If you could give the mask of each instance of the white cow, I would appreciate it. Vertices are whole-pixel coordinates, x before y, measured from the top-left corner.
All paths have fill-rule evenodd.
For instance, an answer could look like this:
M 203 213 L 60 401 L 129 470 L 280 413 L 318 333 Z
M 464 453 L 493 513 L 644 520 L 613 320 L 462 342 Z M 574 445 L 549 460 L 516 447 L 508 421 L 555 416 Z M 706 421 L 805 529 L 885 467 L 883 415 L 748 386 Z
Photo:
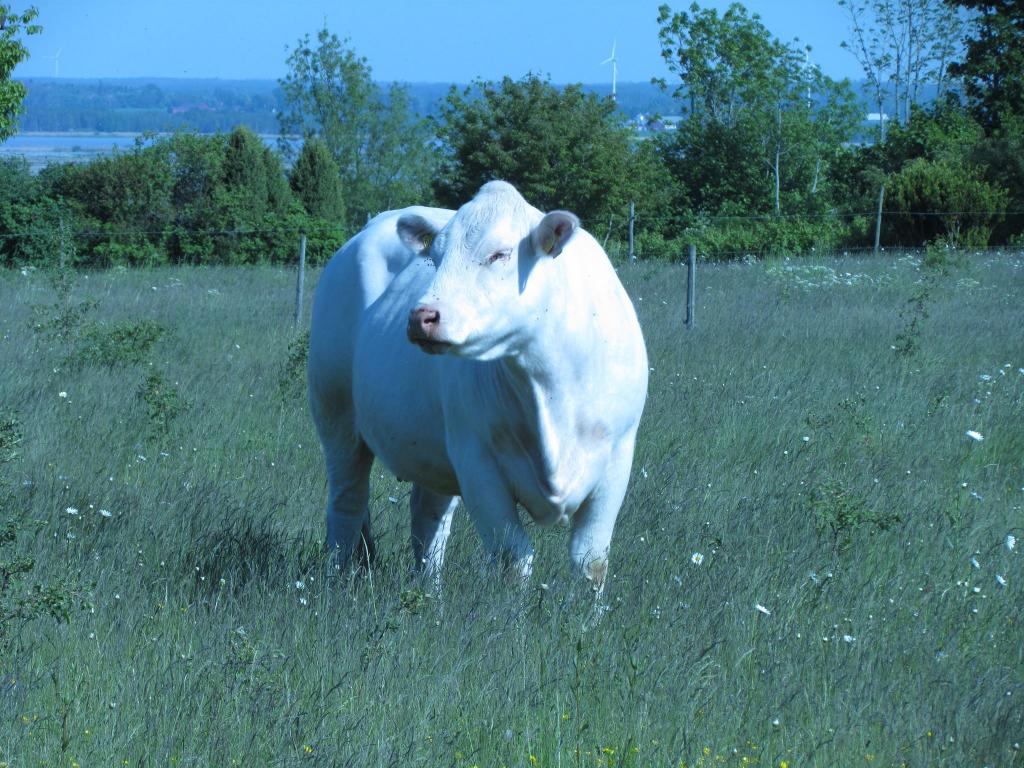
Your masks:
M 636 434 L 646 396 L 648 372 L 646 350 L 634 309 L 599 243 L 565 210 L 544 214 L 527 203 L 512 185 L 494 180 L 456 212 L 417 206 L 376 216 L 330 260 L 317 287 L 313 310 L 308 369 L 310 407 L 324 451 L 328 475 L 327 544 L 343 567 L 353 555 L 367 564 L 375 553 L 367 504 L 370 467 L 375 456 L 400 479 L 411 481 L 412 544 L 417 568 L 436 578 L 442 564 L 457 496 L 461 496 L 490 556 L 529 576 L 534 552 L 517 512 L 518 503 L 539 523 L 567 522 L 571 525 L 570 554 L 575 571 L 599 593 L 603 587 L 612 532 L 628 484 Z

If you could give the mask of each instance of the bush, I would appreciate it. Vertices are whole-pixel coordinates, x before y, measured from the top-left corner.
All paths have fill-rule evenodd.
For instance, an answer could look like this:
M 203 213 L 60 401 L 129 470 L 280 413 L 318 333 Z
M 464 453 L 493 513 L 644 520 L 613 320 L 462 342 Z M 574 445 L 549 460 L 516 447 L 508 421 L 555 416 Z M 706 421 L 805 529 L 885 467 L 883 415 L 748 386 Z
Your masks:
M 69 579 L 51 583 L 29 583 L 36 565 L 35 559 L 24 553 L 21 545 L 26 535 L 42 526 L 39 521 L 28 520 L 26 512 L 16 509 L 9 489 L 4 469 L 17 458 L 17 447 L 22 439 L 17 419 L 10 415 L 1 415 L 0 420 L 0 641 L 6 640 L 16 626 L 41 616 L 48 616 L 60 622 L 70 621 L 72 608 L 77 604 L 85 605 L 86 597 L 81 588 Z
M 168 382 L 161 373 L 154 371 L 148 375 L 137 393 L 137 397 L 145 404 L 151 427 L 156 436 L 165 437 L 169 431 L 171 423 L 175 418 L 188 409 L 188 403 L 180 393 L 176 385 Z
M 948 160 L 930 160 L 919 158 L 908 163 L 890 179 L 886 194 L 890 208 L 900 211 L 883 219 L 887 234 L 886 241 L 906 246 L 920 246 L 939 241 L 958 246 L 986 246 L 994 228 L 1004 217 L 1008 199 L 1006 190 L 984 180 L 980 169 Z
M 168 328 L 149 319 L 136 322 L 128 321 L 112 325 L 94 323 L 86 325 L 80 336 L 77 349 L 73 357 L 76 361 L 108 366 L 138 364 L 146 361 L 153 345 L 167 334 Z
M 849 237 L 850 227 L 836 218 L 825 217 L 812 219 L 766 217 L 762 219 L 704 219 L 683 230 L 682 242 L 695 244 L 701 257 L 716 260 L 741 258 L 745 256 L 788 255 L 806 254 L 812 251 L 830 252 L 841 246 Z
M 0 261 L 9 264 L 49 264 L 56 258 L 59 244 L 54 234 L 63 225 L 73 234 L 76 256 L 71 265 L 96 267 L 158 265 L 169 263 L 242 264 L 294 261 L 300 232 L 318 230 L 310 237 L 315 260 L 340 246 L 339 222 L 309 216 L 292 195 L 280 157 L 248 129 L 238 128 L 227 135 L 201 136 L 186 134 L 140 140 L 133 149 L 81 164 L 49 164 L 35 180 L 25 177 L 24 169 L 10 162 L 0 166 Z

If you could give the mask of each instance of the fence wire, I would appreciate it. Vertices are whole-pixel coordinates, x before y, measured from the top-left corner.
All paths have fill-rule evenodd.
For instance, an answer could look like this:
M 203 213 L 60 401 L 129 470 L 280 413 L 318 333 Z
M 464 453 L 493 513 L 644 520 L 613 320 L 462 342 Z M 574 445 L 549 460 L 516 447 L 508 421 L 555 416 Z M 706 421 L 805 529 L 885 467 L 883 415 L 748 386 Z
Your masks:
M 266 253 L 267 261 L 292 264 L 296 259 L 300 237 L 321 238 L 339 243 L 350 235 L 343 226 L 291 226 L 248 228 L 190 228 L 170 225 L 162 228 L 132 229 L 128 228 L 90 229 L 81 230 L 37 227 L 19 231 L 0 232 L 0 247 L 13 241 L 33 239 L 66 239 L 71 242 L 110 241 L 150 238 L 150 243 L 135 243 L 156 247 L 173 239 L 229 238 L 240 241 L 250 238 L 273 237 L 279 242 L 294 239 L 295 249 L 274 248 L 274 253 Z M 676 238 L 664 238 L 664 245 L 638 244 L 635 255 L 639 260 L 682 261 L 686 259 L 686 248 L 690 239 L 700 240 L 699 231 L 701 226 L 742 222 L 761 223 L 801 220 L 807 221 L 877 219 L 879 213 L 875 212 L 831 212 L 810 214 L 696 215 Z M 782 247 L 769 244 L 725 250 L 698 249 L 699 259 L 709 261 L 772 257 L 799 254 L 803 256 L 853 256 L 910 251 L 924 246 L 889 243 L 876 249 L 870 245 Z M 882 220 L 903 217 L 925 219 L 981 216 L 1007 218 L 1024 216 L 1024 210 L 998 211 L 952 211 L 934 210 L 922 211 L 882 210 Z M 624 217 L 615 225 L 611 225 L 604 240 L 607 253 L 615 260 L 628 258 L 627 241 L 624 230 L 628 218 Z M 1002 246 L 964 247 L 965 252 L 978 252 L 1017 248 L 1011 244 Z M 645 218 L 639 211 L 635 219 L 639 224 Z M 193 263 L 187 260 L 169 260 L 168 263 Z M 124 246 L 131 247 L 134 243 L 126 242 Z

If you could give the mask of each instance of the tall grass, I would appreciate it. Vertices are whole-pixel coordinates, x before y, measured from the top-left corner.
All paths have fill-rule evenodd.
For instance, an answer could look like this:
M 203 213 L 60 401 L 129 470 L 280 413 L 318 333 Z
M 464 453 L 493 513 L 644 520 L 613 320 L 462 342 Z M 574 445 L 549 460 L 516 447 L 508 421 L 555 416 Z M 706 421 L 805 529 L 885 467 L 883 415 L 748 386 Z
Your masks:
M 90 598 L 65 624 L 46 616 L 15 625 L 0 651 L 0 766 L 438 765 L 443 766 L 1007 766 L 1024 764 L 1023 546 L 1024 534 L 1024 257 L 1006 253 L 980 255 L 945 275 L 911 258 L 707 266 L 699 275 L 697 327 L 682 328 L 683 269 L 658 264 L 619 268 L 644 326 L 653 371 L 632 481 L 613 544 L 607 612 L 600 621 L 570 582 L 565 530 L 530 527 L 538 550 L 533 582 L 519 591 L 488 570 L 465 514 L 457 516 L 441 596 L 428 594 L 407 575 L 408 486 L 375 468 L 372 511 L 382 556 L 371 576 L 324 583 L 321 554 L 324 472 L 293 361 L 292 274 L 280 269 L 191 269 L 96 273 L 78 277 L 73 296 L 97 300 L 93 319 L 113 326 L 146 320 L 165 328 L 144 360 L 102 365 L 75 358 L 71 342 L 32 332 L 30 307 L 54 301 L 42 274 L 0 273 L 0 408 L 18 417 L 20 458 L 7 466 L 15 506 L 43 524 L 19 537 L 18 546 L 37 560 L 28 582 L 73 584 Z M 177 411 L 153 414 L 163 392 L 174 392 Z M 155 373 L 164 389 L 146 388 Z

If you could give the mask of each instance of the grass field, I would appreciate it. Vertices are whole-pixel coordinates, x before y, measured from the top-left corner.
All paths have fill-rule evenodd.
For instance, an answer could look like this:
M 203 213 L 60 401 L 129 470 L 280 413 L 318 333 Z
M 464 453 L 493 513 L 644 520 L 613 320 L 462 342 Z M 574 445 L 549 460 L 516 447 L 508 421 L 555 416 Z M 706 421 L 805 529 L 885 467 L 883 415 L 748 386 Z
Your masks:
M 522 592 L 487 570 L 471 524 L 459 511 L 446 565 L 443 598 L 425 593 L 408 575 L 408 486 L 375 468 L 372 507 L 382 561 L 369 578 L 323 580 L 321 554 L 324 474 L 299 375 L 289 371 L 293 274 L 275 269 L 177 269 L 81 274 L 62 309 L 45 274 L 0 273 L 0 409 L 19 423 L 18 457 L 1 466 L 11 492 L 2 520 L 26 511 L 17 539 L 0 547 L 0 565 L 18 553 L 35 557 L 35 569 L 0 590 L 7 606 L 37 583 L 72 601 L 70 620 L 10 620 L 0 646 L 0 765 L 5 766 L 563 766 L 1024 766 L 1024 254 L 982 253 L 945 274 L 910 257 L 708 265 L 699 274 L 697 328 L 681 326 L 685 271 L 660 264 L 619 268 L 644 326 L 653 372 L 631 485 L 613 542 L 607 612 L 598 624 L 569 581 L 566 530 L 529 527 L 538 549 L 533 582 Z M 64 317 L 65 338 L 32 329 L 33 304 L 37 321 Z M 81 319 L 66 311 L 88 297 L 99 303 Z

